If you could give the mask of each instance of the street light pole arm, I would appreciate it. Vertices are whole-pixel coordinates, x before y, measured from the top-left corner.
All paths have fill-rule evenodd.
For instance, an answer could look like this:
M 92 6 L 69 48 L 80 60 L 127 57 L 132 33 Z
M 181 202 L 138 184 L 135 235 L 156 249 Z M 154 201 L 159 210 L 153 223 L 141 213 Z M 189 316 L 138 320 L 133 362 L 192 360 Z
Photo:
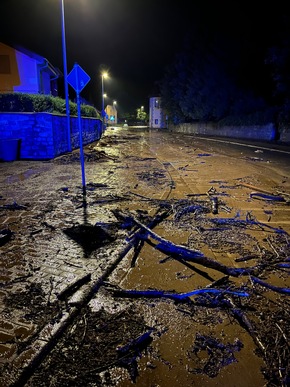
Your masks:
M 102 74 L 102 114 L 104 117 L 104 78 Z

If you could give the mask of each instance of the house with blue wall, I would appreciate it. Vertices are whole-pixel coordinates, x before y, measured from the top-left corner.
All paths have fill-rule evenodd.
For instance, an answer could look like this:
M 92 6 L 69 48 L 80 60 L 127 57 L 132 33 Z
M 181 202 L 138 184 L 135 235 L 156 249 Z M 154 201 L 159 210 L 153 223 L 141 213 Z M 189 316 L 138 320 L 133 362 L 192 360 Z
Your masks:
M 43 94 L 57 96 L 58 94 L 57 79 L 63 75 L 60 70 L 52 65 L 46 58 L 22 47 L 12 46 L 0 42 L 0 93 L 5 93 L 18 92 L 32 94 Z
M 32 112 L 9 112 L 1 110 L 0 115 L 0 161 L 13 161 L 16 159 L 52 159 L 72 149 L 79 148 L 80 144 L 78 120 L 76 116 L 70 115 L 70 140 L 68 139 L 67 130 L 67 115 Z M 33 94 L 41 94 L 45 95 L 58 96 L 57 80 L 63 74 L 45 58 L 24 48 L 14 47 L 8 45 L 0 42 L 0 94 L 14 93 Z M 101 138 L 102 132 L 101 120 L 96 118 L 81 117 L 82 133 L 82 143 L 86 145 Z M 9 150 L 13 148 L 13 152 Z

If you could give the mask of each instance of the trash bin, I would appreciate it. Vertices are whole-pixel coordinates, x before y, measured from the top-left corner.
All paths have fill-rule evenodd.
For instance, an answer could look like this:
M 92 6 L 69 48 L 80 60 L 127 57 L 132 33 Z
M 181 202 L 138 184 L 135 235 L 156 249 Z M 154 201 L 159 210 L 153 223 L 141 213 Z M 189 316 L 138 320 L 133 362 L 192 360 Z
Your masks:
M 20 139 L 0 139 L 0 159 L 4 161 L 13 161 L 18 159 L 19 158 L 20 148 Z

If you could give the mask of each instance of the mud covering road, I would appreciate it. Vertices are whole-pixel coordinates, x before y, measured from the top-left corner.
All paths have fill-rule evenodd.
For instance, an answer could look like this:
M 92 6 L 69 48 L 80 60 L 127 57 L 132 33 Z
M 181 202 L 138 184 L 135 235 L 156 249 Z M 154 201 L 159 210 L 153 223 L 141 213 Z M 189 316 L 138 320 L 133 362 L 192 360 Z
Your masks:
M 278 153 L 261 147 L 232 146 L 228 143 L 206 140 L 192 136 L 138 128 L 108 128 L 100 141 L 85 147 L 86 196 L 82 189 L 79 151 L 75 151 L 49 161 L 18 161 L 0 164 L 1 172 L 0 183 L 1 265 L 0 386 L 152 386 L 286 386 L 290 385 L 289 346 L 290 190 L 289 153 Z

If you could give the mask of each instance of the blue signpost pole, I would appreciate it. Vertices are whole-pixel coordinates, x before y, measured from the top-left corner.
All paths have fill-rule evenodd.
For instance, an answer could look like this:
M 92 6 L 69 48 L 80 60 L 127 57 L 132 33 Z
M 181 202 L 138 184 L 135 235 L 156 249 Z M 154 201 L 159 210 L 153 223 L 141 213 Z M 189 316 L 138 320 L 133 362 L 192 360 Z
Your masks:
M 77 103 L 78 121 L 79 137 L 80 153 L 81 165 L 82 181 L 83 193 L 85 196 L 86 192 L 86 183 L 85 174 L 84 157 L 82 135 L 81 116 L 81 112 L 80 103 L 79 92 L 77 88 L 76 92 L 77 98 Z M 76 83 L 78 86 L 79 82 L 78 75 L 78 71 L 75 72 L 76 78 Z
M 77 102 L 78 120 L 79 137 L 80 151 L 81 167 L 82 177 L 82 181 L 83 193 L 86 194 L 86 182 L 85 175 L 84 156 L 83 147 L 82 134 L 81 117 L 81 113 L 80 102 L 79 93 L 77 93 Z
M 82 68 L 76 63 L 75 64 L 73 69 L 67 77 L 68 83 L 75 89 L 77 97 L 78 124 L 79 134 L 80 157 L 81 161 L 82 182 L 83 192 L 84 196 L 86 193 L 86 186 L 85 171 L 84 160 L 82 131 L 81 118 L 80 96 L 79 95 L 81 91 L 85 86 L 89 82 L 90 78 Z

